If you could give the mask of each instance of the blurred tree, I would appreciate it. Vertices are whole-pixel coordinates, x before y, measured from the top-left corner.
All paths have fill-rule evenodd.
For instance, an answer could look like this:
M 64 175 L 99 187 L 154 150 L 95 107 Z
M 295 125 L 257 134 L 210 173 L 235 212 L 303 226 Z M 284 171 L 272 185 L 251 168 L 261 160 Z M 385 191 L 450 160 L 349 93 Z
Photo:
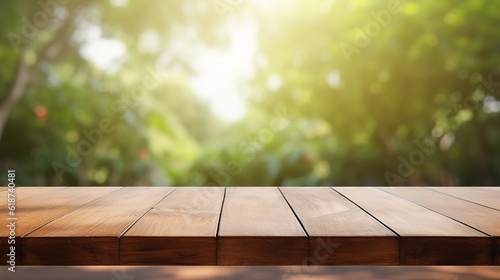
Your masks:
M 262 17 L 261 22 L 259 61 L 267 61 L 267 66 L 261 69 L 254 80 L 254 93 L 264 96 L 257 106 L 271 111 L 276 103 L 283 103 L 300 113 L 300 119 L 324 120 L 332 131 L 315 140 L 317 161 L 327 160 L 331 169 L 329 180 L 316 180 L 328 184 L 498 184 L 500 171 L 498 147 L 498 114 L 485 113 L 482 101 L 487 95 L 494 99 L 499 97 L 497 88 L 500 84 L 487 80 L 500 75 L 500 59 L 499 30 L 491 27 L 500 23 L 500 5 L 496 2 L 481 0 L 455 2 L 451 1 L 368 1 L 320 1 L 316 2 L 298 1 Z M 423 143 L 426 138 L 432 139 L 430 146 L 437 146 L 428 154 L 423 153 L 416 142 Z M 412 177 L 397 171 L 404 161 L 410 161 Z M 466 171 L 455 164 L 464 166 L 475 165 L 477 169 Z M 451 147 L 464 153 L 450 158 L 454 151 L 447 151 Z M 474 130 L 461 138 L 460 130 Z M 302 142 L 309 142 L 305 129 Z M 388 171 L 399 178 L 387 176 Z M 424 154 L 421 161 L 417 155 Z
M 211 114 L 209 104 L 199 99 L 188 86 L 187 77 L 193 73 L 193 59 L 200 47 L 224 47 L 229 40 L 221 25 L 235 22 L 220 19 L 211 1 L 179 1 L 79 1 L 47 0 L 42 2 L 12 1 L 3 3 L 0 12 L 0 58 L 4 66 L 0 71 L 0 85 L 4 90 L 0 98 L 0 164 L 25 175 L 18 183 L 28 185 L 310 185 L 498 185 L 500 181 L 500 95 L 500 29 L 500 2 L 483 0 L 457 1 L 328 1 L 294 0 L 259 6 L 247 6 L 231 10 L 231 19 L 254 21 L 258 26 L 258 52 L 255 57 L 255 75 L 249 83 L 248 115 L 239 122 L 227 124 Z M 110 68 L 94 65 L 85 50 L 94 36 L 123 46 L 125 54 Z M 92 52 L 107 56 L 103 48 Z
M 176 71 L 189 71 L 192 48 L 175 49 L 175 44 L 221 45 L 226 42 L 225 35 L 218 28 L 220 21 L 209 3 L 194 1 L 80 1 L 47 0 L 36 2 L 22 1 L 3 3 L 0 13 L 1 23 L 0 57 L 3 63 L 0 79 L 0 86 L 5 88 L 0 105 L 0 160 L 3 166 L 19 170 L 20 178 L 18 184 L 37 185 L 135 184 L 168 184 L 180 181 L 199 149 L 197 141 L 208 140 L 217 129 L 210 128 L 218 123 L 211 115 L 208 105 L 196 99 L 184 80 Z M 92 63 L 86 55 L 84 48 L 93 40 L 92 36 L 126 45 L 126 55 L 119 62 L 119 68 L 103 70 Z M 149 35 L 157 46 L 152 48 L 151 40 L 143 39 Z

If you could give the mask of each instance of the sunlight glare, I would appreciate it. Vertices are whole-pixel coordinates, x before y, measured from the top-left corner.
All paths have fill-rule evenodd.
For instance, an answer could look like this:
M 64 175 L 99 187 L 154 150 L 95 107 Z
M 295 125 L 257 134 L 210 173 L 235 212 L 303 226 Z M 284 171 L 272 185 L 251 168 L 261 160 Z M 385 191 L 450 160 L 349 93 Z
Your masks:
M 246 113 L 245 100 L 243 90 L 238 81 L 242 79 L 250 79 L 254 74 L 254 69 L 252 61 L 256 51 L 257 41 L 257 29 L 255 24 L 251 24 L 239 25 L 231 21 L 229 25 L 231 42 L 229 46 L 226 50 L 222 51 L 207 49 L 203 51 L 194 63 L 198 75 L 191 80 L 191 84 L 197 95 L 211 103 L 211 107 L 214 113 L 226 121 L 234 122 L 243 118 Z

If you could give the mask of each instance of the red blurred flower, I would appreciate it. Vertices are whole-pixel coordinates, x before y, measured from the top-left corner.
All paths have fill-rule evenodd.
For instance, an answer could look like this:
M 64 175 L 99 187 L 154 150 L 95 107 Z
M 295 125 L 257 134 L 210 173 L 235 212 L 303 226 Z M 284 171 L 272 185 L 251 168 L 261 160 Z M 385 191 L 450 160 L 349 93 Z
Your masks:
M 38 106 L 37 106 L 35 110 L 35 114 L 38 119 L 42 119 L 42 120 L 46 119 L 48 115 L 48 111 L 47 110 L 44 106 L 40 105 Z

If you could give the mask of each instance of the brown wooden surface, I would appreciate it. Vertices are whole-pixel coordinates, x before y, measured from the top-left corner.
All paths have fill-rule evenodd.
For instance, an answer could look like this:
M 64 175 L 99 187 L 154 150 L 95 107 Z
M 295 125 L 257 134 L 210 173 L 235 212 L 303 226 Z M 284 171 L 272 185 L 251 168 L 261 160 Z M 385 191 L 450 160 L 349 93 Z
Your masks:
M 45 193 L 50 193 L 62 190 L 65 187 L 16 187 L 14 193 L 16 197 L 16 202 L 17 202 L 44 194 Z M 11 193 L 10 191 L 8 192 L 4 192 L 0 193 L 0 197 L 2 198 L 0 201 L 0 206 L 3 210 L 7 205 L 7 193 Z
M 141 264 L 145 265 L 156 264 L 183 264 L 216 265 L 216 240 L 217 228 L 224 195 L 224 188 L 196 187 L 179 187 L 157 205 L 143 217 L 129 230 L 120 238 L 120 264 Z
M 491 264 L 491 258 L 492 238 L 487 235 L 449 218 L 396 196 L 375 188 L 334 188 L 394 231 L 400 236 L 400 265 L 463 265 L 467 264 L 486 265 Z
M 16 223 L 16 227 L 15 236 L 19 238 L 38 228 L 49 222 L 85 205 L 85 204 L 106 194 L 119 189 L 118 187 L 104 187 L 100 188 L 82 187 L 70 187 L 59 190 L 57 193 L 51 192 L 46 192 L 34 197 L 21 201 L 15 211 L 16 217 L 20 217 Z M 8 248 L 7 237 L 10 231 L 8 227 L 0 227 L 0 248 L 1 252 L 5 252 Z M 0 212 L 0 219 L 7 222 L 8 215 L 7 211 Z M 0 260 L 4 263 L 7 259 L 6 254 L 0 254 Z M 22 244 L 20 238 L 17 243 L 18 245 Z
M 120 189 L 119 187 L 102 187 L 98 188 L 88 187 L 69 187 L 60 190 L 56 193 L 50 192 L 42 194 L 20 202 L 19 206 L 16 210 L 16 215 L 21 219 L 16 228 L 16 237 L 21 237 L 51 221 L 64 215 L 86 204 L 107 194 Z M 0 227 L 0 236 L 4 236 L 8 235 L 8 229 L 5 227 Z
M 436 191 L 462 199 L 493 208 L 500 210 L 500 193 L 488 191 L 483 189 L 471 187 L 467 188 L 459 187 L 452 187 L 440 188 L 432 187 L 431 190 Z
M 17 218 L 21 203 L 32 198 L 36 199 L 40 195 L 52 193 L 65 189 L 62 187 L 15 187 L 14 192 L 8 191 L 0 192 L 0 220 L 5 222 L 5 225 L 0 227 L 0 263 L 5 264 L 7 259 L 7 252 L 11 251 L 7 249 L 9 249 L 11 245 L 16 245 L 18 249 L 17 251 L 19 255 L 19 250 L 21 245 L 19 240 L 14 239 L 15 244 L 8 244 L 8 238 L 10 230 L 7 226 L 10 222 L 16 222 L 16 227 L 15 236 L 19 236 L 17 230 L 18 227 L 26 223 L 13 220 L 9 220 L 6 218 L 12 218 L 9 214 L 8 205 L 8 195 L 12 193 L 15 197 L 15 210 L 16 216 L 13 218 Z M 40 202 L 42 200 L 35 200 Z
M 490 208 L 467 201 L 448 196 L 442 193 L 437 193 L 431 190 L 420 188 L 393 187 L 389 188 L 379 188 L 385 191 L 389 192 L 437 212 L 483 232 L 498 239 L 500 236 L 500 227 L 498 223 L 500 220 L 500 211 L 495 210 Z M 493 259 L 498 259 L 500 256 L 497 252 L 491 252 L 493 255 Z
M 306 188 L 286 187 L 281 189 L 285 197 L 300 220 L 310 238 L 309 250 L 310 264 L 341 265 L 395 265 L 399 264 L 398 245 L 398 238 L 393 232 L 355 205 L 328 187 L 312 187 Z
M 99 264 L 119 264 L 118 237 L 130 226 L 166 195 L 174 189 L 170 187 L 145 187 L 141 188 L 124 188 L 105 196 L 54 221 L 23 237 L 22 244 L 22 264 L 50 264 L 65 265 L 82 264 L 86 265 Z
M 500 220 L 500 211 L 499 211 L 470 202 L 453 197 L 450 197 L 442 193 L 437 193 L 427 189 L 421 188 L 392 187 L 390 188 L 379 188 L 385 191 L 389 192 L 427 208 L 444 215 L 470 226 L 492 236 L 500 237 L 500 227 L 498 223 Z
M 490 191 L 496 192 L 500 192 L 500 188 L 498 187 L 477 187 L 477 188 Z
M 217 263 L 224 265 L 278 265 L 299 264 L 305 261 L 307 263 L 307 251 L 308 241 L 307 236 L 277 187 L 228 187 L 226 191 L 226 195 L 222 211 L 218 235 L 217 248 Z
M 494 208 L 500 204 L 500 188 L 494 187 L 461 188 L 379 187 L 368 188 L 360 187 L 233 187 L 223 188 L 201 187 L 19 187 L 16 193 L 16 255 L 25 265 L 149 265 L 195 264 L 200 265 L 415 265 L 439 265 L 444 264 L 477 265 L 500 264 L 500 211 Z M 0 228 L 0 258 L 5 263 L 9 231 L 5 226 Z M 7 192 L 0 192 L 0 218 L 7 222 Z

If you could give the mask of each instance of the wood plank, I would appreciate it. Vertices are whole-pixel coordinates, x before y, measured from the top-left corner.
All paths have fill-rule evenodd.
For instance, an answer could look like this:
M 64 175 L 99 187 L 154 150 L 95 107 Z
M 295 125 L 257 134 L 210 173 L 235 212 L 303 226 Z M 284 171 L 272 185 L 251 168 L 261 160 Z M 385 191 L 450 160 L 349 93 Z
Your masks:
M 496 192 L 500 192 L 500 187 L 478 187 L 479 189 L 491 191 Z
M 447 216 L 477 229 L 495 238 L 497 242 L 500 237 L 500 228 L 499 224 L 500 218 L 500 211 L 495 210 L 490 208 L 457 198 L 449 196 L 445 194 L 422 188 L 394 187 L 379 188 L 388 192 L 389 192 L 418 204 Z M 494 260 L 498 261 L 500 258 L 499 252 L 492 252 Z
M 381 187 L 382 190 L 386 191 L 430 209 L 457 220 L 470 226 L 480 230 L 492 236 L 496 236 L 500 237 L 500 227 L 498 223 L 500 220 L 500 211 L 499 211 L 457 198 L 438 192 L 423 188 L 403 187 Z
M 52 193 L 64 189 L 63 187 L 20 187 L 22 186 L 14 188 L 14 193 L 7 191 L 0 192 L 0 216 L 1 220 L 11 223 L 7 219 L 8 211 L 7 207 L 9 203 L 8 202 L 8 195 L 12 193 L 15 197 L 15 206 L 18 206 L 20 202 L 28 199 L 35 198 L 39 195 L 46 193 Z M 20 249 L 20 244 L 19 240 L 15 240 L 16 244 L 9 244 L 7 240 L 10 234 L 10 230 L 1 234 L 0 235 L 0 252 L 10 252 L 11 245 L 14 245 L 17 250 L 17 254 L 19 255 Z M 0 260 L 2 264 L 6 264 L 7 254 L 1 254 Z M 3 229 L 5 228 L 9 229 L 6 222 L 5 226 L 0 227 Z M 16 258 L 16 263 L 19 264 L 19 257 Z M 16 223 L 16 227 L 20 224 Z M 17 212 L 18 209 L 14 210 Z
M 57 265 L 119 265 L 118 237 L 131 225 L 175 188 L 169 187 L 126 187 L 103 197 L 52 222 L 26 235 L 22 240 L 22 264 L 28 265 L 33 264 L 42 265 L 46 264 Z
M 8 204 L 8 195 L 12 193 L 15 197 L 15 206 L 18 206 L 19 202 L 36 197 L 39 195 L 50 193 L 64 189 L 64 187 L 17 187 L 13 193 L 9 192 L 0 192 L 0 209 L 2 209 L 0 213 L 0 218 L 6 220 L 7 215 L 8 213 L 6 212 Z M 0 231 L 0 238 L 9 236 L 8 232 Z M 17 212 L 18 209 L 14 210 Z
M 120 239 L 120 265 L 216 265 L 216 237 L 218 224 L 224 196 L 224 188 L 216 187 L 179 187 L 157 205 L 128 230 Z
M 486 265 L 490 264 L 490 254 L 493 243 L 491 238 L 480 232 L 449 218 L 396 196 L 375 188 L 349 188 L 335 187 L 334 189 L 351 200 L 400 235 L 400 265 L 463 265 L 467 264 Z
M 16 203 L 20 201 L 28 199 L 47 193 L 56 192 L 54 191 L 59 191 L 65 188 L 66 187 L 16 187 L 14 193 L 16 197 Z M 9 192 L 2 192 L 0 195 L 1 199 L 0 200 L 0 209 L 4 209 L 6 208 L 8 203 L 7 200 L 7 193 L 11 193 Z
M 295 264 L 310 265 L 351 265 L 398 264 L 397 252 L 398 240 L 401 252 L 399 265 L 437 265 L 448 264 L 471 265 L 500 264 L 500 211 L 466 199 L 484 199 L 498 194 L 497 188 L 485 187 L 471 188 L 473 196 L 463 199 L 464 188 L 434 188 L 394 187 L 362 188 L 294 187 L 228 188 L 224 201 L 224 188 L 194 187 L 178 188 L 143 188 L 70 187 L 19 187 L 16 213 L 19 219 L 16 230 L 16 236 L 26 235 L 17 246 L 16 256 L 27 265 L 49 265 L 158 264 L 163 265 L 182 264 L 281 265 Z M 8 252 L 5 241 L 10 230 L 0 227 L 0 251 Z M 7 207 L 6 191 L 0 193 L 0 206 Z M 459 189 L 461 197 L 455 197 L 443 191 Z M 8 211 L 0 211 L 0 219 L 6 220 Z M 396 260 L 384 259 L 393 254 Z M 0 256 L 0 260 L 5 264 L 6 258 Z M 389 228 L 398 233 L 398 238 Z
M 15 213 L 17 218 L 15 231 L 16 245 L 20 248 L 21 241 L 20 237 L 45 224 L 84 205 L 89 202 L 98 198 L 106 194 L 119 189 L 118 187 L 102 187 L 98 188 L 80 187 L 69 187 L 56 192 L 47 192 L 31 199 L 26 199 L 17 203 Z M 0 227 L 0 252 L 6 252 L 10 246 L 7 242 L 10 230 L 8 227 Z M 6 221 L 9 216 L 6 210 L 0 213 L 0 220 Z M 7 254 L 1 254 L 0 261 L 4 264 L 7 260 Z
M 500 265 L 500 238 L 496 237 L 494 237 L 494 257 L 493 264 L 496 265 Z
M 217 264 L 224 265 L 290 265 L 307 264 L 308 250 L 308 238 L 289 206 L 278 189 L 274 187 L 231 187 L 226 189 L 226 195 L 222 211 L 217 242 Z
M 391 231 L 357 206 L 333 190 L 329 187 L 309 187 L 305 188 L 293 187 L 281 187 L 282 192 L 301 222 L 310 237 L 309 252 L 310 264 L 329 265 L 399 265 L 399 250 L 398 237 Z
M 16 237 L 20 237 L 51 221 L 64 215 L 90 202 L 116 190 L 121 189 L 118 187 L 101 187 L 97 188 L 91 187 L 69 187 L 54 193 L 48 193 L 42 194 L 35 198 L 21 201 L 17 206 L 16 213 L 17 218 L 21 221 L 16 227 Z M 0 236 L 4 236 L 8 235 L 8 228 L 0 227 Z
M 478 188 L 472 187 L 431 187 L 427 189 L 429 189 L 443 193 L 465 200 L 469 201 L 486 206 L 499 210 L 500 210 L 500 193 L 492 192 Z

